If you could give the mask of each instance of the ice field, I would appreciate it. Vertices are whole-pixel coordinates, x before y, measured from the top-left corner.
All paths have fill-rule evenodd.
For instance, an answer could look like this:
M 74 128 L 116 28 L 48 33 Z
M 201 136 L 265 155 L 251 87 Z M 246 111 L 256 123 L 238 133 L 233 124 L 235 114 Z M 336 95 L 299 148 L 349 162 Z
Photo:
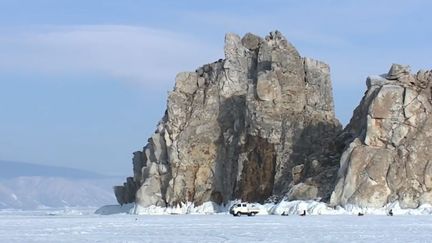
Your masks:
M 431 242 L 432 222 L 432 215 L 403 215 L 390 217 L 382 215 L 366 215 L 361 217 L 353 215 L 313 215 L 302 217 L 295 215 L 288 216 L 266 215 L 251 217 L 244 216 L 234 217 L 228 214 L 202 215 L 134 215 L 127 214 L 107 215 L 96 215 L 89 212 L 85 213 L 79 212 L 54 213 L 44 212 L 0 212 L 0 242 L 196 242 L 330 242 Z

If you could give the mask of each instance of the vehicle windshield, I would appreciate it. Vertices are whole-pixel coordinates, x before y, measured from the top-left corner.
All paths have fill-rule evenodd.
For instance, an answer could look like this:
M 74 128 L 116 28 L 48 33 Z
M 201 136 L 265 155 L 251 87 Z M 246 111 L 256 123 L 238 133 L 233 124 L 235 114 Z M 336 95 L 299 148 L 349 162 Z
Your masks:
M 229 208 L 232 209 L 236 207 L 240 207 L 242 205 L 240 204 L 234 204 Z

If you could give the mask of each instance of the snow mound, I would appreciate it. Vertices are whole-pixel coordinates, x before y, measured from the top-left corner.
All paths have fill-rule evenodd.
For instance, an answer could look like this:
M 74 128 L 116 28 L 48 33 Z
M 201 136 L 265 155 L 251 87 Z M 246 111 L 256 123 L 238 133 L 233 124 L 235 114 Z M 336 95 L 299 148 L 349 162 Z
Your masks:
M 305 211 L 310 215 L 314 215 L 337 214 L 343 214 L 344 212 L 343 208 L 338 209 L 334 209 L 330 207 L 326 204 L 322 202 L 312 201 L 283 201 L 269 208 L 269 214 L 274 214 L 279 215 L 283 214 L 292 215 L 297 215 L 302 213 Z
M 206 214 L 227 213 L 230 208 L 225 206 L 219 205 L 213 202 L 206 202 L 199 206 L 195 206 L 194 203 L 189 202 L 187 203 L 183 203 L 175 207 L 166 207 L 151 206 L 146 208 L 136 205 L 133 210 L 133 214 L 148 215 L 165 215 L 170 214 L 168 215 L 185 214 Z
M 402 209 L 398 203 L 389 204 L 382 208 L 363 208 L 349 204 L 345 207 L 331 207 L 325 203 L 311 200 L 309 201 L 282 201 L 279 203 L 270 203 L 264 204 L 254 203 L 260 210 L 257 215 L 298 215 L 306 211 L 306 215 L 356 215 L 360 213 L 367 215 L 387 215 L 391 209 L 394 215 L 432 215 L 432 205 L 425 204 L 415 209 Z M 228 214 L 230 207 L 239 201 L 232 201 L 225 205 L 219 205 L 213 202 L 207 202 L 201 205 L 197 206 L 190 202 L 181 204 L 175 207 L 162 207 L 156 206 L 144 207 L 134 204 L 127 204 L 122 206 L 118 205 L 110 205 L 104 206 L 95 211 L 95 214 L 105 215 L 118 214 L 156 215 L 172 215 L 195 214 L 201 215 L 218 214 Z
M 370 215 L 387 215 L 391 209 L 394 215 L 428 215 L 432 214 L 432 205 L 428 204 L 421 205 L 421 206 L 415 209 L 402 209 L 398 203 L 389 204 L 384 207 L 380 208 L 363 208 L 353 205 L 348 205 L 344 207 L 339 206 L 333 207 L 329 207 L 326 203 L 313 201 L 283 201 L 270 208 L 269 214 L 274 214 L 279 215 L 284 213 L 290 215 L 297 215 L 303 213 L 305 210 L 308 215 L 356 215 L 360 213 Z

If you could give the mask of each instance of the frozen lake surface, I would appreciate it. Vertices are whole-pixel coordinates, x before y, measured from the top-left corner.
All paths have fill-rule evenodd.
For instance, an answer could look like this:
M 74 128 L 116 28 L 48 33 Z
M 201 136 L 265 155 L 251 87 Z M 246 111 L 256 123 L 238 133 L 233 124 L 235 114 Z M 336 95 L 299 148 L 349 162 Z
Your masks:
M 325 215 L 301 217 L 297 216 L 282 217 L 284 216 L 269 215 L 250 217 L 245 216 L 237 217 L 223 214 L 213 215 L 162 215 L 158 216 L 140 215 L 112 215 L 106 216 L 90 214 L 81 215 L 77 214 L 17 213 L 2 213 L 0 215 L 0 242 L 197 242 L 340 242 L 431 242 L 432 216 L 386 216 L 366 215 L 362 217 L 346 215 Z

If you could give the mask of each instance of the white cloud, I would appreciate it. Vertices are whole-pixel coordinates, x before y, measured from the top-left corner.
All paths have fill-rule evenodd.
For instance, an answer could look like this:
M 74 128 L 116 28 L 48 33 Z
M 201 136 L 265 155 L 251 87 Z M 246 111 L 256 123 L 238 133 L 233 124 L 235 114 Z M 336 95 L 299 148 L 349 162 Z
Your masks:
M 193 70 L 198 66 L 215 60 L 221 57 L 223 48 L 210 46 L 195 38 L 173 32 L 143 27 L 119 25 L 89 25 L 85 26 L 40 27 L 12 32 L 8 31 L 0 37 L 0 70 L 6 71 L 35 72 L 51 75 L 55 75 L 91 73 L 98 75 L 107 75 L 131 81 L 137 81 L 154 84 L 162 82 L 172 83 L 176 73 L 185 70 Z

